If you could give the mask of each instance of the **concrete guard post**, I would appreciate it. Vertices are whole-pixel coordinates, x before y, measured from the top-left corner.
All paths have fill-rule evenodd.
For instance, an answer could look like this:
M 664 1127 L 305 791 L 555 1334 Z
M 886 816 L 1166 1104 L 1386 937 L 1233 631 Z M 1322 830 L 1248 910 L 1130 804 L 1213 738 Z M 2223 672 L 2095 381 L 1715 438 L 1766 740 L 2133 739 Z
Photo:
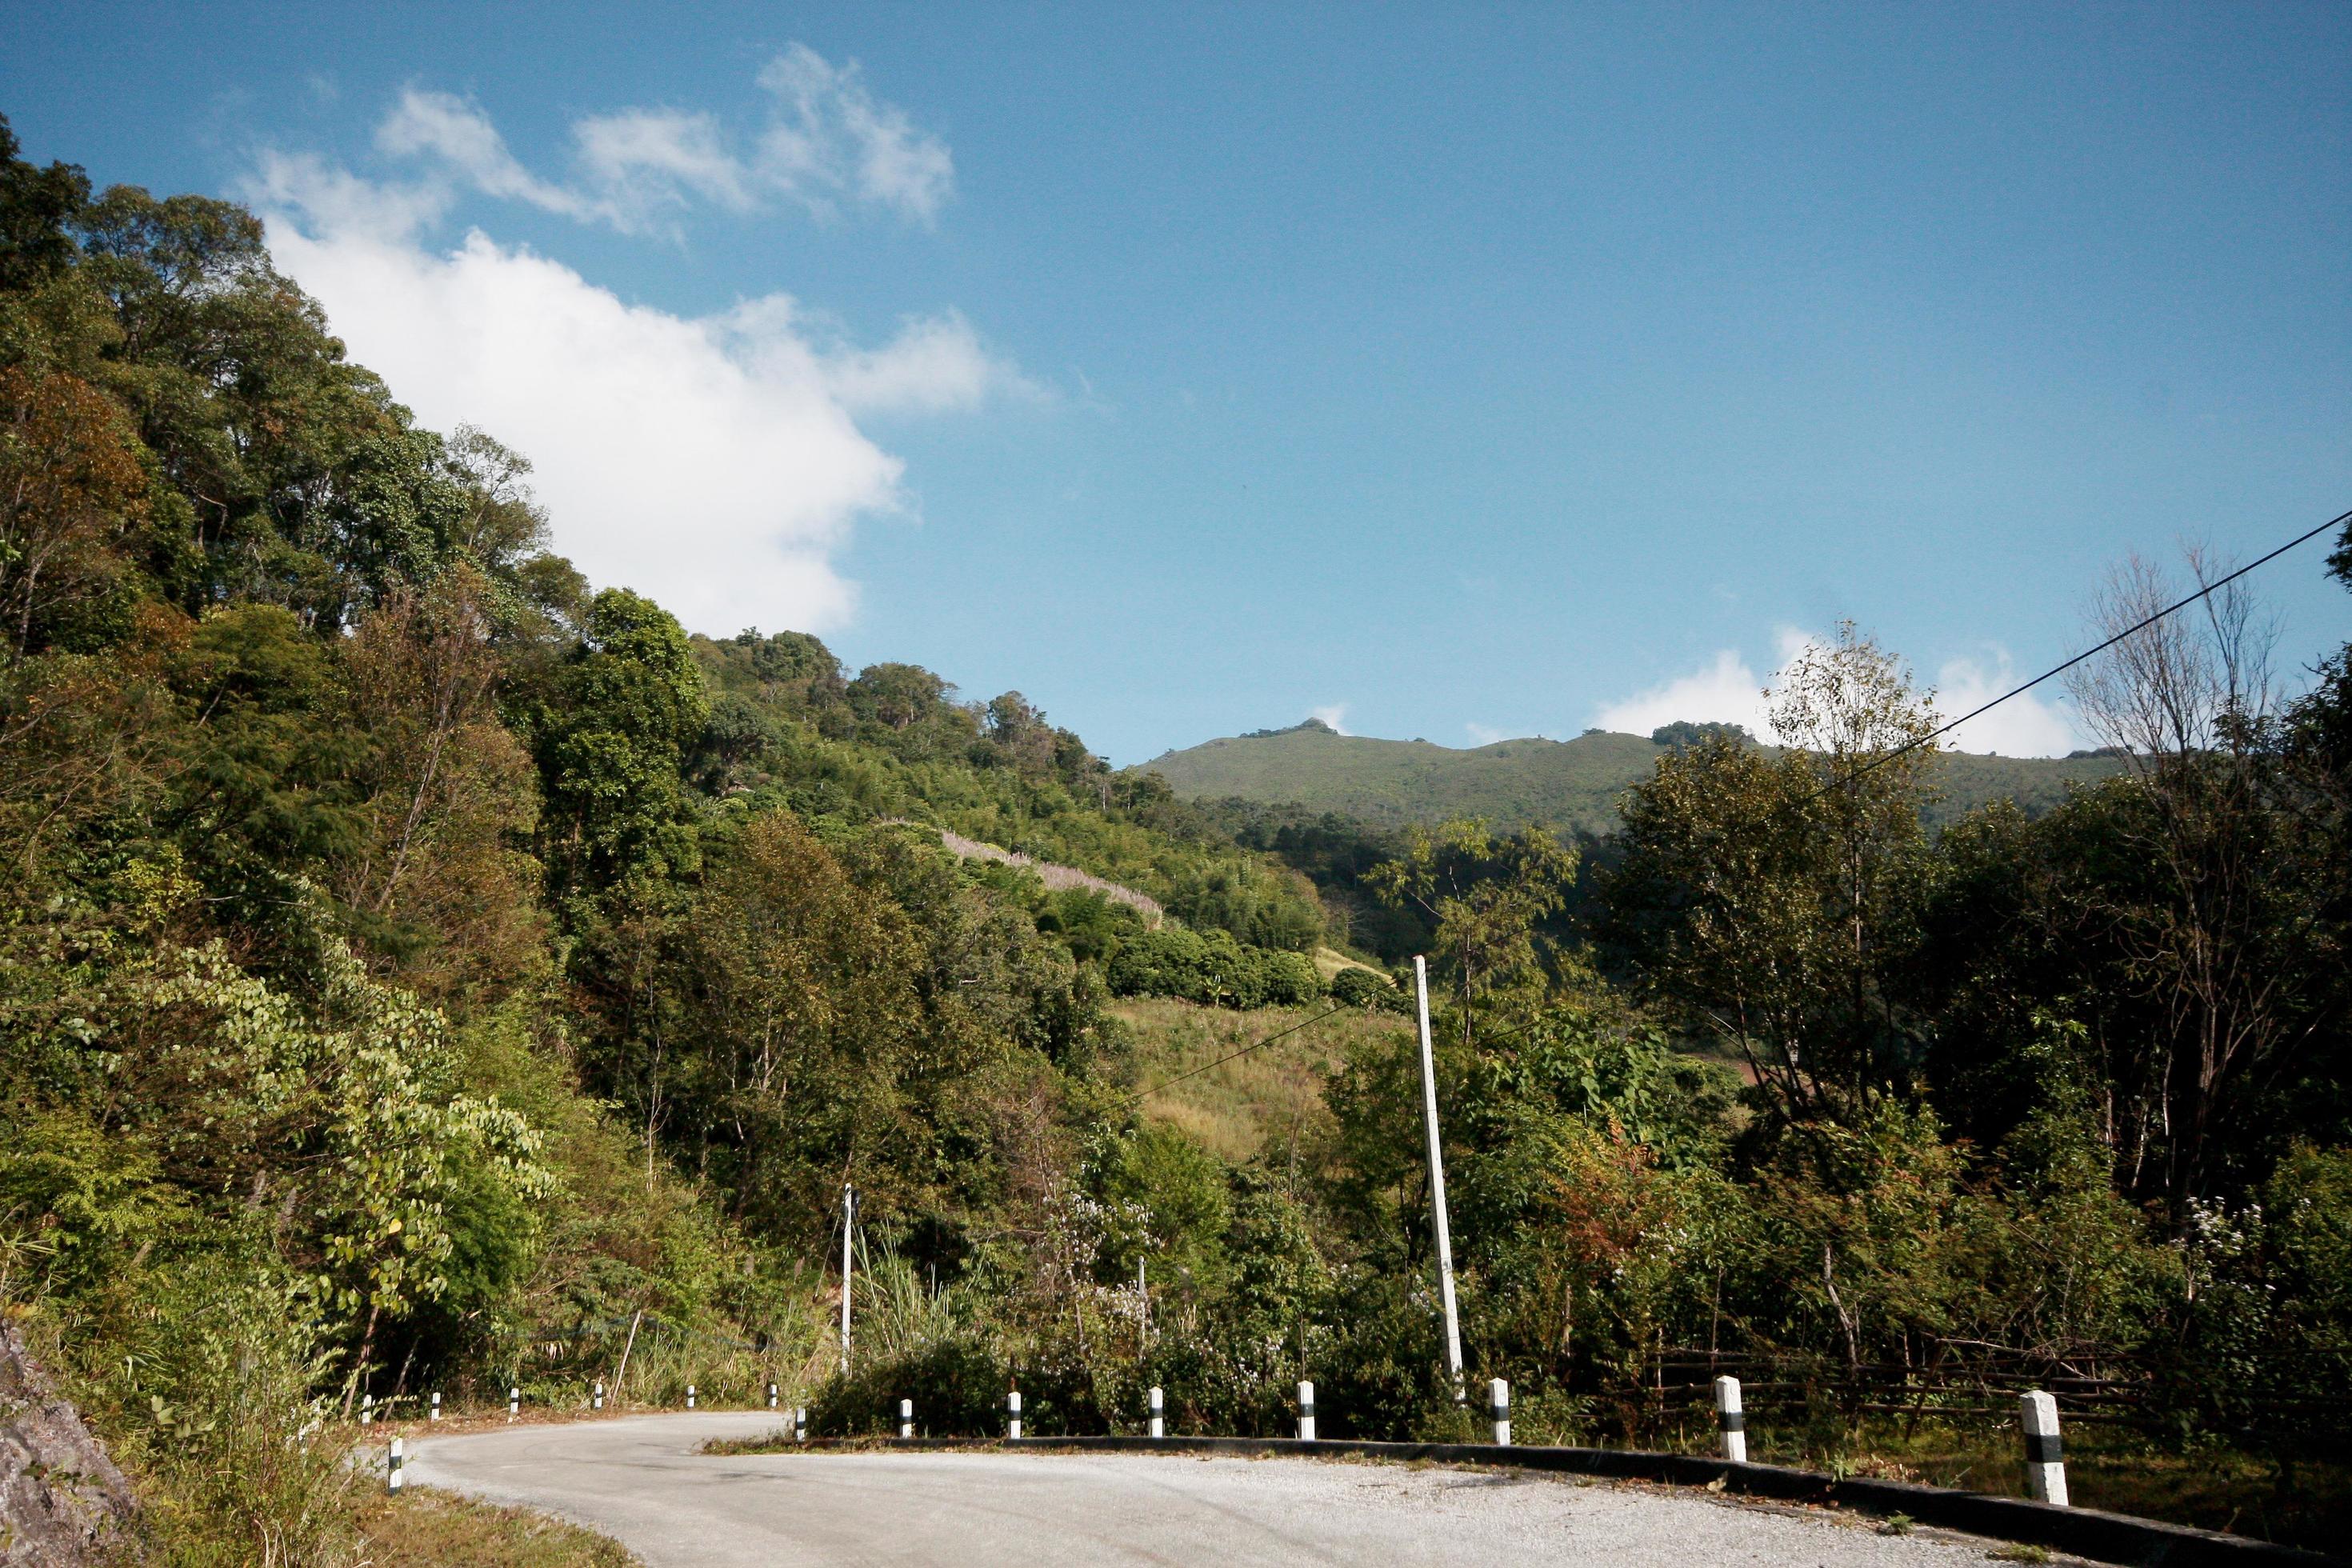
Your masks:
M 689 1384 L 686 1388 L 685 1403 L 687 1410 L 694 1410 L 697 1406 L 697 1389 L 695 1384 Z
M 1508 1447 L 1512 1442 L 1512 1427 L 1508 1381 L 1502 1378 L 1494 1378 L 1490 1384 L 1489 1415 L 1492 1423 L 1493 1441 L 1496 1446 Z
M 519 1417 L 520 1406 L 520 1388 L 516 1385 L 510 1385 L 509 1405 L 509 1417 L 510 1423 Z
M 1007 1399 L 1007 1424 L 1008 1440 L 1020 1441 L 1023 1436 L 1022 1398 L 1021 1393 L 1016 1389 L 1009 1392 Z
M 362 1394 L 360 1411 L 360 1423 L 363 1427 L 372 1424 L 373 1417 L 373 1402 L 372 1394 Z
M 911 1398 L 901 1398 L 898 1408 L 898 1434 L 900 1439 L 911 1439 L 914 1436 L 913 1409 Z
M 804 1443 L 808 1440 L 807 1425 L 807 1414 L 805 1406 L 796 1406 L 794 1412 L 794 1440 L 798 1443 Z
M 2027 1494 L 2034 1500 L 2060 1507 L 2070 1505 L 2063 1456 L 2059 1415 L 2053 1394 L 2037 1390 L 2021 1394 L 2021 1425 L 2025 1452 Z
M 1163 1392 L 1161 1386 L 1154 1385 L 1149 1390 L 1149 1436 L 1156 1440 L 1164 1438 L 1163 1406 Z
M 1311 1381 L 1301 1381 L 1297 1385 L 1297 1438 L 1303 1442 L 1312 1442 L 1317 1440 L 1314 1385 Z
M 592 1398 L 592 1410 L 600 1411 L 604 1407 L 604 1385 L 599 1381 L 593 1384 Z
M 441 1418 L 441 1411 L 442 1396 L 438 1390 L 432 1392 L 430 1398 L 429 1421 L 437 1423 Z
M 404 1480 L 404 1440 L 395 1436 L 391 1441 L 389 1454 L 387 1474 L 387 1490 L 395 1495 L 403 1489 Z
M 1714 1391 L 1721 1452 L 1724 1458 L 1734 1463 L 1746 1463 L 1748 1458 L 1740 1381 L 1737 1378 L 1726 1375 L 1714 1379 Z
M 771 1381 L 766 1386 L 766 1408 L 772 1410 L 778 1408 L 778 1385 Z

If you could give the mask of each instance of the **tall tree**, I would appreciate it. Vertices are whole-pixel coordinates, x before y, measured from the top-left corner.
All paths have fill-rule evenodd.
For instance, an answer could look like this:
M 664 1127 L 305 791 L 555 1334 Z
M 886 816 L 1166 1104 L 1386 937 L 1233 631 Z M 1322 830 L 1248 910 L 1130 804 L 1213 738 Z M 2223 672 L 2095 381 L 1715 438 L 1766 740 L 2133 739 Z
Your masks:
M 1920 811 L 1931 798 L 1933 698 L 1914 690 L 1900 662 L 1847 623 L 1833 644 L 1801 654 L 1772 697 L 1771 720 L 1782 749 L 1771 754 L 1721 734 L 1659 757 L 1654 775 L 1626 795 L 1623 862 L 1606 879 L 1604 931 L 1675 1011 L 1738 1050 L 1787 1117 L 1856 1116 L 1882 1089 L 1903 1081 L 1916 1052 L 1916 1025 L 1901 1010 L 1891 981 L 1911 943 L 1916 902 L 1928 864 Z

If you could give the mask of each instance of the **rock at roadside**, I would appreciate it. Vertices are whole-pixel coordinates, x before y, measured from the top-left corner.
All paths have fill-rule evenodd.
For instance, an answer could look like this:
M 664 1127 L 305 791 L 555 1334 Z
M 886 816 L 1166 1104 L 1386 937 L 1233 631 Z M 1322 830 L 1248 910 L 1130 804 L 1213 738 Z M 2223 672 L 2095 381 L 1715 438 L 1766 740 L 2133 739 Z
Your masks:
M 16 1327 L 0 1322 L 0 1568 L 79 1568 L 97 1562 L 121 1531 L 135 1507 L 130 1486 L 68 1402 L 58 1395 L 44 1372 L 28 1356 Z

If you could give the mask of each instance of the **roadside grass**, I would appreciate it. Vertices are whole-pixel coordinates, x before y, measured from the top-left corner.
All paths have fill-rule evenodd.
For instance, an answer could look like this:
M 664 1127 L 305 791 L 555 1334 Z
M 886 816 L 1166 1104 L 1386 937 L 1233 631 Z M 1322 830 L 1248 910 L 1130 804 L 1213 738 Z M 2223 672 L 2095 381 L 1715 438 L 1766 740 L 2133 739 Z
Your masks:
M 644 1568 L 640 1559 L 615 1542 L 581 1527 L 530 1510 L 482 1503 L 434 1489 L 410 1488 L 397 1498 L 379 1493 L 359 1507 L 355 1521 L 370 1568 L 457 1568 L 495 1564 L 501 1568 Z
M 1395 1016 L 1351 1008 L 1261 1050 L 1177 1083 L 1145 1102 L 1144 1114 L 1187 1133 L 1209 1151 L 1228 1161 L 1277 1163 L 1331 1124 L 1322 1100 L 1323 1074 L 1353 1039 L 1369 1038 L 1409 1039 L 1410 1024 Z M 1114 1002 L 1108 1011 L 1125 1026 L 1131 1042 L 1134 1086 L 1138 1091 L 1153 1088 L 1328 1010 L 1328 1005 L 1234 1011 L 1163 998 L 1131 998 Z
M 2319 1550 L 2335 1550 L 2352 1529 L 2352 1466 L 2338 1460 L 2291 1459 L 2215 1447 L 2181 1451 L 2119 1429 L 2084 1425 L 2067 1431 L 2065 1461 L 2072 1505 L 2151 1519 Z M 1931 1420 L 1907 1426 L 1898 1420 L 1872 1421 L 1825 1437 L 1774 1430 L 1750 1414 L 1750 1454 L 1759 1462 L 2009 1496 L 2024 1496 L 2022 1463 L 2014 1429 L 1964 1427 Z M 1675 1446 L 1691 1452 L 1713 1452 L 1711 1435 L 1694 1427 Z

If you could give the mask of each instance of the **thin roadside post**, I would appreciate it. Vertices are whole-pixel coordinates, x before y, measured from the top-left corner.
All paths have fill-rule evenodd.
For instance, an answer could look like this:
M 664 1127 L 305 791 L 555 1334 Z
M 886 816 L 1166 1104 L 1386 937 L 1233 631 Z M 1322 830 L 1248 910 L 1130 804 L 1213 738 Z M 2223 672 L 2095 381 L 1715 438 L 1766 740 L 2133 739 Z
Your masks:
M 1417 954 L 1414 959 L 1420 1059 L 1435 1248 L 1439 1270 L 1449 1381 L 1456 1404 L 1463 1403 L 1465 1394 L 1435 1089 L 1425 958 Z
M 852 1283 L 853 1257 L 852 1245 L 856 1207 L 853 1186 L 845 1183 L 840 1324 L 841 1368 L 845 1374 L 849 1371 L 851 1361 Z

